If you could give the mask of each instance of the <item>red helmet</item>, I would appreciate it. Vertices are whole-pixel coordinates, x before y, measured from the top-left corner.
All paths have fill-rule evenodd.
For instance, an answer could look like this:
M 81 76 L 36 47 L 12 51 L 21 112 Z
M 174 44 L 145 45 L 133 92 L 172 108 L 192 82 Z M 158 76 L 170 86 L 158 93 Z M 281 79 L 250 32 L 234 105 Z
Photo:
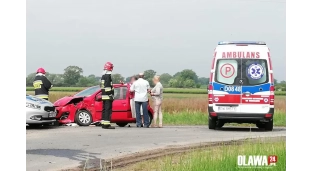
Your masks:
M 111 62 L 106 62 L 104 66 L 104 70 L 112 71 L 114 66 L 113 65 Z
M 46 72 L 43 68 L 39 68 L 38 70 L 37 68 L 37 73 L 40 73 L 45 74 Z

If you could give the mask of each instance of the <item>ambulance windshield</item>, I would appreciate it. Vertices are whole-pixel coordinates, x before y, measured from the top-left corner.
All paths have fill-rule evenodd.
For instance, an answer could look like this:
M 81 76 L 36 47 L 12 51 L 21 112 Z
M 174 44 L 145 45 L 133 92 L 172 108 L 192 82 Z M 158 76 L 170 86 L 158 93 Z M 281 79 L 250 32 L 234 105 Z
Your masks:
M 266 83 L 269 81 L 268 76 L 267 61 L 264 59 L 220 59 L 217 61 L 217 65 L 215 73 L 215 81 L 221 83 L 229 85 L 241 85 L 241 82 L 243 82 L 243 85 L 257 85 Z

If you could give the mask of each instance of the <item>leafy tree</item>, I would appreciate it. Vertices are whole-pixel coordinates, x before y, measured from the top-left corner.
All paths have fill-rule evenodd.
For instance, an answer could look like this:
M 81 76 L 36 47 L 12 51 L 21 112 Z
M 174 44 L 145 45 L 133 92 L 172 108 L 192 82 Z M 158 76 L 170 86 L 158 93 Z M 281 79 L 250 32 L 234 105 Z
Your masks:
M 82 87 L 89 87 L 97 85 L 99 85 L 99 80 L 101 79 L 97 79 L 97 77 L 96 76 L 92 74 L 93 75 L 90 75 L 86 77 L 83 76 L 79 78 L 79 80 L 77 84 L 77 86 Z
M 78 83 L 79 79 L 80 78 L 82 73 L 83 73 L 83 69 L 77 66 L 68 66 L 68 67 L 64 69 L 64 81 L 65 85 L 70 86 L 74 86 Z
M 56 74 L 48 73 L 45 74 L 45 75 L 48 80 L 53 84 L 55 77 L 56 79 Z
M 120 74 L 116 73 L 117 74 L 112 74 L 112 80 L 113 84 L 117 84 L 121 82 L 119 81 L 125 81 L 124 77 Z
M 81 87 L 85 87 L 89 86 L 89 81 L 88 77 L 87 77 L 81 76 L 83 77 L 80 77 L 78 81 L 77 86 Z
M 168 83 L 169 85 L 169 86 L 174 88 L 178 87 L 178 80 L 175 78 L 171 78 L 173 79 L 170 79 Z
M 198 83 L 201 85 L 208 85 L 209 81 L 209 79 L 204 77 L 200 77 L 199 79 L 198 77 Z
M 162 74 L 160 76 L 160 81 L 164 87 L 167 87 L 169 84 L 169 82 L 172 77 L 170 74 L 166 73 Z
M 92 74 L 87 77 L 89 81 L 89 83 L 91 83 L 93 85 L 98 85 L 100 81 L 101 77 L 97 77 L 93 74 Z
M 64 86 L 64 79 L 63 74 L 55 74 L 55 78 L 54 76 L 53 80 L 50 80 L 53 85 L 53 86 L 57 87 L 61 87 Z
M 146 79 L 149 83 L 151 87 L 153 85 L 153 81 L 152 80 L 155 75 L 156 75 L 156 71 L 149 69 L 151 70 L 148 70 L 144 71 L 144 79 Z
M 127 77 L 125 80 L 126 83 L 130 82 L 131 78 L 132 77 Z
M 96 77 L 96 76 L 92 74 L 87 77 L 89 83 L 87 84 L 90 86 L 92 86 L 99 85 L 101 77 L 100 79 L 100 77 Z
M 95 79 L 97 83 L 98 85 L 101 79 L 101 77 L 97 76 L 96 75 Z
M 175 74 L 174 77 L 180 77 L 185 80 L 188 79 L 194 80 L 195 83 L 199 82 L 198 81 L 198 77 L 197 75 L 193 70 L 189 69 L 184 69 L 184 70 Z
M 29 74 L 26 78 L 26 86 L 33 86 L 33 82 L 35 78 L 36 74 L 37 73 L 33 73 Z
M 62 74 L 56 74 L 48 73 L 48 71 L 45 75 L 50 82 L 55 86 L 63 86 L 64 84 L 64 80 L 62 78 Z M 37 73 L 33 73 L 29 74 L 26 78 L 26 86 L 33 86 L 33 82 L 35 78 L 36 74 Z
M 176 88 L 180 88 L 184 87 L 185 88 L 198 87 L 197 82 L 198 84 L 198 77 L 196 73 L 192 70 L 188 69 L 185 69 L 180 72 L 175 73 L 172 80 L 170 84 L 169 82 L 169 86 Z
M 169 84 L 170 87 L 177 88 L 184 88 L 185 86 L 184 82 L 185 80 L 181 77 L 178 77 L 170 79 Z
M 194 80 L 190 79 L 186 79 L 185 81 L 184 79 L 183 86 L 185 88 L 195 88 L 196 85 Z

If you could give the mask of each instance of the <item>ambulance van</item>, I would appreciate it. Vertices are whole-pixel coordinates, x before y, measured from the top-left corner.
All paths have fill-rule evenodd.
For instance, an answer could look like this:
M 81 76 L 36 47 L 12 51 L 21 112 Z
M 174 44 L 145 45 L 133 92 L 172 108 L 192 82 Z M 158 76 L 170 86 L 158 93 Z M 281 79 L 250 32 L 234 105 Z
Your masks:
M 209 101 L 208 108 L 208 120 L 209 129 L 221 128 L 226 123 L 255 123 L 258 128 L 270 131 L 273 129 L 274 107 L 274 83 L 272 63 L 270 55 L 270 51 L 265 42 L 239 41 L 228 41 L 226 42 L 219 42 L 214 52 L 208 88 L 208 97 Z

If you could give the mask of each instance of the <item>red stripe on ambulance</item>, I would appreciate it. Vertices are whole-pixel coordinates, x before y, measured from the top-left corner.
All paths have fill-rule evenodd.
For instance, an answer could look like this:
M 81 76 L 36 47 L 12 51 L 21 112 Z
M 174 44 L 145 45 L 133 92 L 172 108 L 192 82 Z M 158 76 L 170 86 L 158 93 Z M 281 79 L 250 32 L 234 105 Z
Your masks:
M 250 95 L 248 96 L 244 94 L 242 96 L 242 104 L 269 104 L 269 95 Z
M 270 66 L 269 70 L 273 70 L 272 63 L 271 61 L 270 52 L 268 52 L 268 56 L 269 68 Z
M 212 97 L 213 103 L 227 103 L 236 104 L 240 104 L 241 99 L 241 95 L 239 94 L 228 94 L 216 95 L 216 94 Z
M 211 68 L 213 71 L 215 63 L 215 58 L 214 56 Z

